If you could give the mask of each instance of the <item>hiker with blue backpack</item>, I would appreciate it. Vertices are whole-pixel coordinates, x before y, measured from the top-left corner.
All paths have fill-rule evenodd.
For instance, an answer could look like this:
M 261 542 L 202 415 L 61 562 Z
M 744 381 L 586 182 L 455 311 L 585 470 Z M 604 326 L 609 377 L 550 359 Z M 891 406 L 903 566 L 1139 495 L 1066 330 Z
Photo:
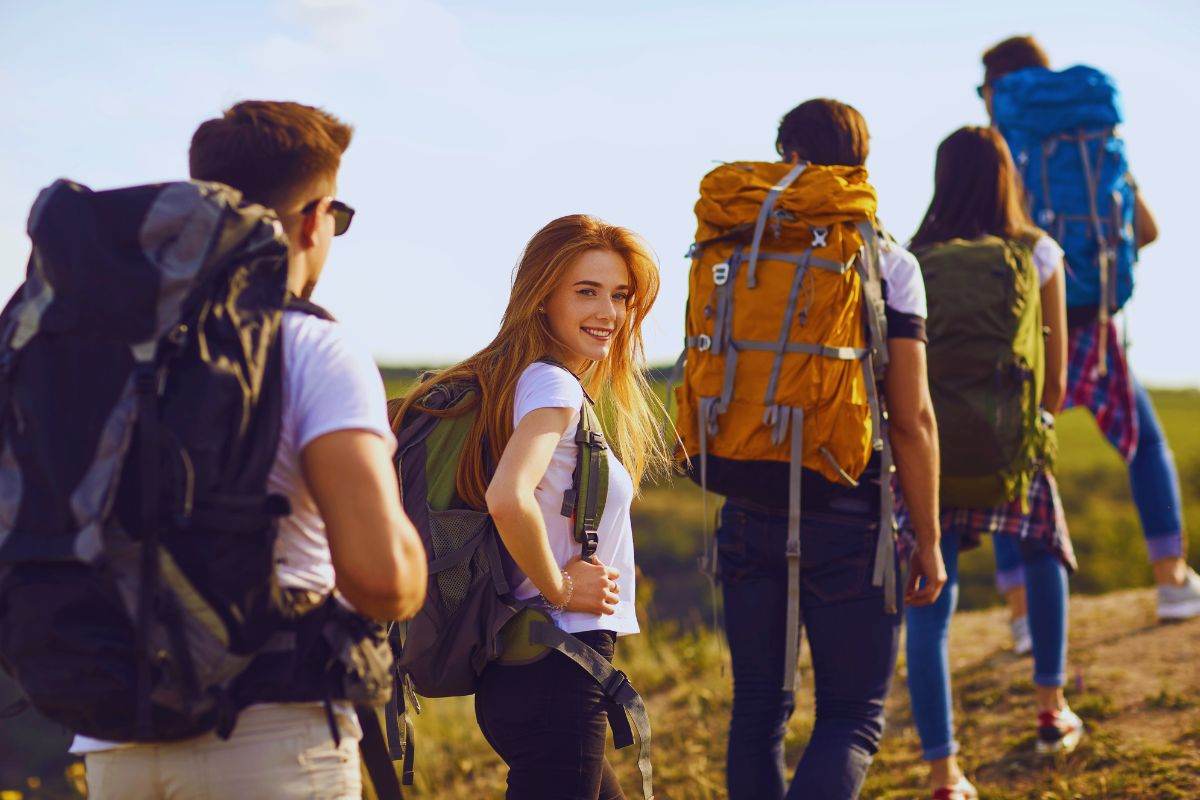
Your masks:
M 1157 237 L 1157 226 L 1134 181 L 1117 127 L 1125 118 L 1114 79 L 1093 67 L 1077 66 L 1059 72 L 1051 71 L 1046 53 L 1031 35 L 1003 40 L 983 54 L 984 82 L 978 89 L 992 121 L 1006 139 L 1023 182 L 1032 221 L 1057 240 L 1065 252 L 1066 297 L 1068 330 L 1067 384 L 1063 407 L 1083 406 L 1091 412 L 1106 438 L 1128 464 L 1130 484 L 1157 585 L 1157 616 L 1165 621 L 1200 616 L 1200 575 L 1188 567 L 1179 480 L 1170 449 L 1148 393 L 1129 368 L 1126 350 L 1112 318 L 1132 296 L 1138 251 Z M 1018 644 L 1023 637 L 1025 604 L 1020 564 L 998 552 L 997 584 L 1010 601 Z
M 390 461 L 393 446 L 382 382 L 370 354 L 309 297 L 324 269 L 334 238 L 348 232 L 354 210 L 336 198 L 338 169 L 353 129 L 327 112 L 295 102 L 243 101 L 198 127 L 189 150 L 192 180 L 98 192 L 63 180 L 41 193 L 29 217 L 33 249 L 26 281 L 0 318 L 0 440 L 7 455 L 0 470 L 0 661 L 39 712 L 77 734 L 71 751 L 84 756 L 90 798 L 323 798 L 357 800 L 361 793 L 359 739 L 380 797 L 397 798 L 400 790 L 385 749 L 369 752 L 374 708 L 387 701 L 391 655 L 381 621 L 409 617 L 423 602 L 426 570 L 422 546 L 402 509 Z
M 1064 698 L 1068 592 L 1067 573 L 1077 567 L 1051 466 L 1055 452 L 1053 418 L 1065 390 L 1066 321 L 1062 248 L 1031 223 L 1023 205 L 1020 182 L 1003 138 L 994 128 L 965 127 L 948 136 L 937 149 L 934 198 L 909 246 L 920 261 L 928 297 L 928 374 L 939 431 L 942 550 L 949 581 L 935 604 L 907 608 L 907 676 L 913 716 L 929 768 L 932 800 L 975 800 L 978 794 L 957 763 L 947 636 L 958 599 L 958 553 L 977 546 L 983 534 L 991 534 L 996 550 L 1011 552 L 1022 566 L 1028 594 L 1037 714 L 1037 752 L 1070 752 L 1078 743 L 1084 728 Z M 914 539 L 899 492 L 902 541 Z
M 836 100 L 815 98 L 785 114 L 775 136 L 780 161 L 723 163 L 701 180 L 691 269 L 676 423 L 693 477 L 704 489 L 726 496 L 709 562 L 721 584 L 733 676 L 733 705 L 727 753 L 727 786 L 731 800 L 778 800 L 783 797 L 849 800 L 858 796 L 883 734 L 884 709 L 900 641 L 899 604 L 927 605 L 936 599 L 947 577 L 938 544 L 937 431 L 925 374 L 925 291 L 916 259 L 884 234 L 876 218 L 877 197 L 867 178 L 868 130 L 860 112 Z M 785 773 L 783 738 L 795 705 L 798 654 L 804 631 L 811 649 L 816 714 L 811 736 L 790 782 Z M 910 502 L 917 538 L 908 586 L 899 585 L 891 486 L 893 463 Z
M 517 267 L 499 333 L 486 348 L 462 362 L 423 379 L 394 411 L 403 499 L 429 549 L 431 577 L 426 605 L 404 631 L 399 667 L 419 696 L 475 695 L 476 716 L 484 736 L 508 767 L 507 796 L 512 799 L 610 800 L 626 797 L 604 752 L 609 725 L 619 748 L 633 742 L 631 726 L 641 740 L 642 793 L 650 800 L 649 723 L 641 699 L 612 663 L 618 637 L 637 634 L 634 540 L 629 509 L 644 475 L 664 472 L 670 460 L 643 362 L 642 325 L 659 292 L 658 267 L 644 242 L 633 232 L 585 215 L 571 215 L 550 222 L 530 240 Z

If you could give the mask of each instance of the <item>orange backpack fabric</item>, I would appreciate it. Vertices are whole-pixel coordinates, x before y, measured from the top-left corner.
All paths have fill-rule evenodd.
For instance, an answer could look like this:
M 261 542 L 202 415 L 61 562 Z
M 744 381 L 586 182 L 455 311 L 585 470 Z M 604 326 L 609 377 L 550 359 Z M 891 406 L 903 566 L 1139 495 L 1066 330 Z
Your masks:
M 748 162 L 721 165 L 704 177 L 695 209 L 698 225 L 689 282 L 683 383 L 676 389 L 677 427 L 688 457 L 704 453 L 733 460 L 792 461 L 799 444 L 801 465 L 843 485 L 860 476 L 877 444 L 873 438 L 869 354 L 875 349 L 875 368 L 882 367 L 883 312 L 874 224 L 877 197 L 864 168 Z M 799 443 L 788 426 L 802 421 Z M 866 277 L 874 258 L 874 283 Z

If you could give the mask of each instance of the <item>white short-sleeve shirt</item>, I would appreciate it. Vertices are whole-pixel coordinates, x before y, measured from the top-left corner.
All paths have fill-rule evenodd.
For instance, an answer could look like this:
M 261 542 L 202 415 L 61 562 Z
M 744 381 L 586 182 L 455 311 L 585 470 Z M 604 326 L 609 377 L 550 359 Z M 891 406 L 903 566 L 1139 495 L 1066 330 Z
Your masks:
M 1035 244 L 1032 253 L 1032 259 L 1038 273 L 1039 281 L 1039 286 L 1044 286 L 1064 263 L 1064 252 L 1060 245 L 1049 235 L 1042 235 Z
M 525 369 L 517 382 L 514 399 L 514 428 L 529 413 L 540 408 L 570 408 L 574 412 L 553 453 L 550 464 L 535 490 L 535 496 L 544 517 L 549 544 L 557 564 L 561 567 L 581 552 L 574 538 L 570 519 L 561 514 L 564 495 L 571 486 L 578 450 L 574 439 L 585 394 L 576 377 L 563 368 L 537 361 Z M 619 601 L 613 615 L 596 615 L 570 611 L 553 613 L 555 624 L 568 633 L 607 629 L 621 635 L 640 632 L 635 607 L 634 547 L 630 512 L 634 491 L 631 476 L 610 449 L 607 453 L 609 470 L 608 489 L 603 514 L 598 526 L 597 557 L 601 563 L 618 570 Z M 514 592 L 518 599 L 535 597 L 540 591 L 526 578 Z

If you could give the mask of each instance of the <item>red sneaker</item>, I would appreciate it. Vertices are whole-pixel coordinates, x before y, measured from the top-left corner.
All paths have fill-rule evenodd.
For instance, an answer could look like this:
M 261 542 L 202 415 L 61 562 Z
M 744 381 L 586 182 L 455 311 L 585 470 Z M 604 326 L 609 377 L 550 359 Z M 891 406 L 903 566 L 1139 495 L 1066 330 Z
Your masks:
M 1060 710 L 1040 712 L 1038 716 L 1038 729 L 1036 750 L 1039 754 L 1066 753 L 1073 751 L 1081 739 L 1084 732 L 1083 721 L 1067 707 Z
M 979 796 L 977 790 L 966 777 L 961 777 L 959 782 L 952 786 L 942 787 L 934 791 L 930 800 L 978 800 Z

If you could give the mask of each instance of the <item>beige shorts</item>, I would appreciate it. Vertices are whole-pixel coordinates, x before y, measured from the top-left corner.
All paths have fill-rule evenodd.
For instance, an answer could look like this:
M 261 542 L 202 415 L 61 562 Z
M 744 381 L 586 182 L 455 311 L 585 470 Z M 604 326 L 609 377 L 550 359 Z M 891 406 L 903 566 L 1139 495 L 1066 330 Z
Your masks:
M 323 707 L 318 704 L 272 704 L 250 707 L 241 713 L 231 738 L 222 740 L 212 733 L 179 742 L 128 746 L 89 753 L 85 756 L 89 797 L 93 800 L 198 800 L 267 799 L 360 800 L 361 782 L 358 742 L 361 734 L 355 717 L 340 713 L 336 715 L 341 735 L 341 745 L 335 745 Z

